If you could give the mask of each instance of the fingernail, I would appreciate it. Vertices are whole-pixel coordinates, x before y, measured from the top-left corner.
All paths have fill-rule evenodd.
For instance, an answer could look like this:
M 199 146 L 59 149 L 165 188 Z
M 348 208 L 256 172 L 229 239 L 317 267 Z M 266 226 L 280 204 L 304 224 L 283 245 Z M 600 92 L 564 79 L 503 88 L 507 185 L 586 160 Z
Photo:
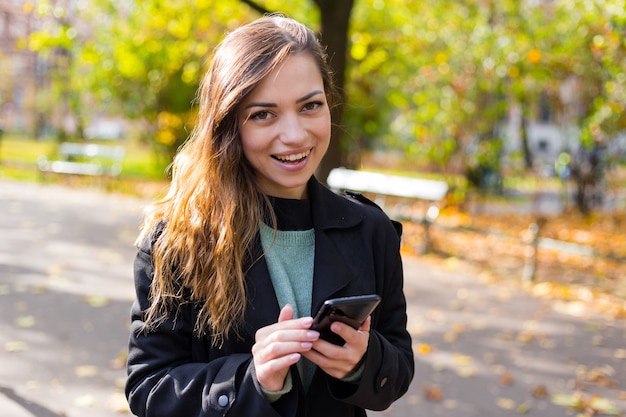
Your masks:
M 301 342 L 301 347 L 304 349 L 310 349 L 312 347 L 312 343 L 310 342 Z
M 319 332 L 313 331 L 308 331 L 307 334 L 306 333 L 308 339 L 314 340 L 318 339 L 319 335 Z
M 313 318 L 311 317 L 307 317 L 302 319 L 303 325 L 308 326 L 310 326 L 313 322 Z

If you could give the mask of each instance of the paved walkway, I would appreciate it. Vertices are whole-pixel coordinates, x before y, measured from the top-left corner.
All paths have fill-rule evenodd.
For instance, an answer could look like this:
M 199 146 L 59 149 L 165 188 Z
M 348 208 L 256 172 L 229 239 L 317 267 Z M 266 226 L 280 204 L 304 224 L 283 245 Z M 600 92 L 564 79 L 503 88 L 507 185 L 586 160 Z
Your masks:
M 117 417 L 129 415 L 122 392 L 128 315 L 132 297 L 132 260 L 143 200 L 63 187 L 0 180 L 0 417 Z M 530 297 L 512 283 L 487 283 L 484 275 L 450 261 L 443 266 L 409 256 L 405 260 L 406 291 L 409 301 L 409 326 L 414 338 L 417 374 L 409 392 L 389 409 L 370 416 L 423 416 L 484 417 L 518 415 L 559 417 L 576 416 L 577 412 L 554 402 L 585 404 L 596 409 L 606 402 L 621 410 L 612 414 L 625 416 L 626 404 L 626 324 L 622 321 L 601 316 L 579 303 L 550 302 Z

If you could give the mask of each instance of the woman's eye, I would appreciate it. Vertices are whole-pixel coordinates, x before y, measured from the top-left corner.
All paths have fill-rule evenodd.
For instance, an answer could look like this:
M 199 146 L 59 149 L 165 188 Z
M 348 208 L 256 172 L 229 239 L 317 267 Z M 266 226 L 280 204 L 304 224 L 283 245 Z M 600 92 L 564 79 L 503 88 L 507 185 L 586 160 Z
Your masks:
M 307 103 L 303 106 L 303 110 L 308 111 L 315 110 L 320 107 L 322 106 L 322 102 L 316 101 L 315 102 L 311 102 Z
M 266 111 L 260 111 L 253 113 L 250 118 L 256 120 L 266 120 L 270 118 L 270 112 Z

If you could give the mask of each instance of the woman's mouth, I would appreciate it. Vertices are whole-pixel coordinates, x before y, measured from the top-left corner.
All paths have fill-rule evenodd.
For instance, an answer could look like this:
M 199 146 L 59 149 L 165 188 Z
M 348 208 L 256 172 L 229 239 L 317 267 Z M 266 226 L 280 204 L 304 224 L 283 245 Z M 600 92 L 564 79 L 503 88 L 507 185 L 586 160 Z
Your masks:
M 305 152 L 295 153 L 296 154 L 282 155 L 272 155 L 273 158 L 283 163 L 290 164 L 296 164 L 302 161 L 310 155 L 311 151 L 310 149 Z

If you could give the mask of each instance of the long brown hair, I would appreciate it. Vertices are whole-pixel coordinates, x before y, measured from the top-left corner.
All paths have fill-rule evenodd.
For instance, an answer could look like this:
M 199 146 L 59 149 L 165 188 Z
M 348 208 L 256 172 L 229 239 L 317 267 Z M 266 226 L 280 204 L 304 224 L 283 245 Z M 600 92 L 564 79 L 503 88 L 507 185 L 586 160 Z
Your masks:
M 304 52 L 311 54 L 320 69 L 329 106 L 335 102 L 336 94 L 325 52 L 311 30 L 294 20 L 278 15 L 268 15 L 230 32 L 215 50 L 209 69 L 201 83 L 198 96 L 199 108 L 197 123 L 190 137 L 173 161 L 171 185 L 166 196 L 150 205 L 146 210 L 143 228 L 137 242 L 142 241 L 161 225 L 162 229 L 153 246 L 154 277 L 151 286 L 151 304 L 146 313 L 146 325 L 148 330 L 163 320 L 188 293 L 200 309 L 194 330 L 201 335 L 211 328 L 213 344 L 220 345 L 232 333 L 238 334 L 246 304 L 245 265 L 251 258 L 251 247 L 257 235 L 259 224 L 268 207 L 267 198 L 258 191 L 254 171 L 243 155 L 237 110 L 244 98 L 278 65 L 285 61 L 289 55 Z

